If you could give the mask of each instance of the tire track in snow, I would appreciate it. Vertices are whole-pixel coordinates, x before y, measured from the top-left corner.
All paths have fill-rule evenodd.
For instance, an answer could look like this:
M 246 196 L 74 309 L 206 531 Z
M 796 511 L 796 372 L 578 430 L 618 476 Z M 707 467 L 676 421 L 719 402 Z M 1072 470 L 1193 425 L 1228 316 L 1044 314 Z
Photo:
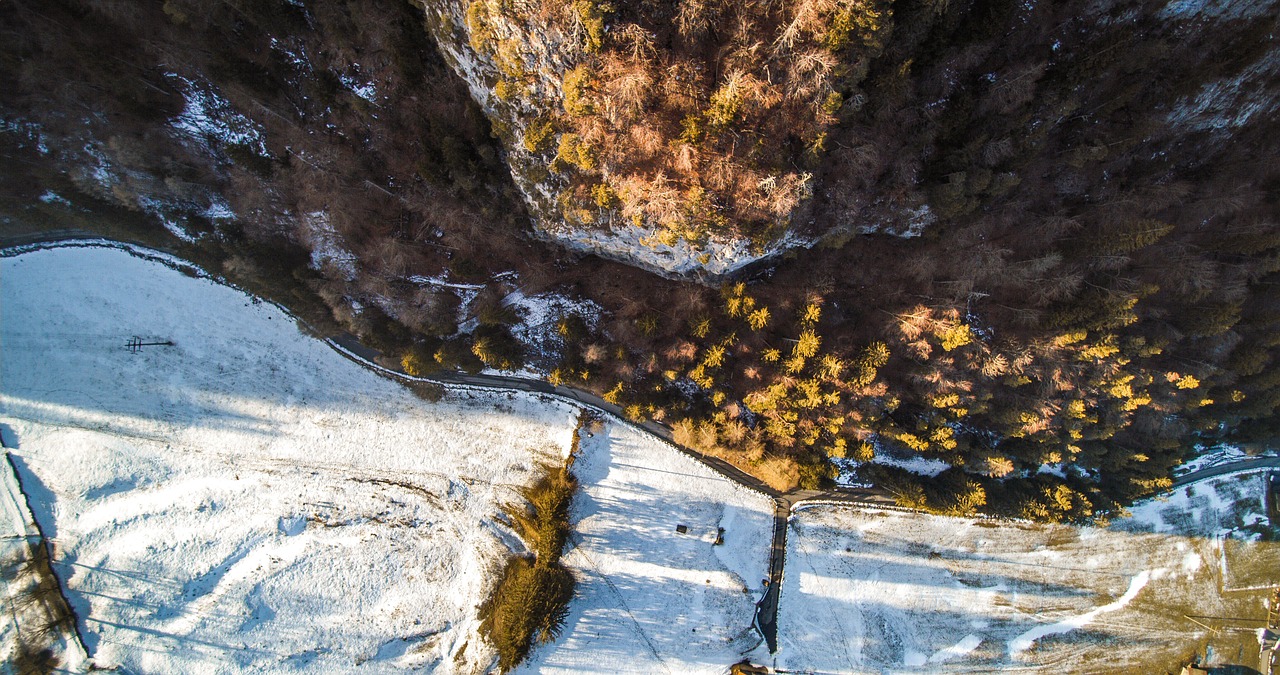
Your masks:
M 1018 654 L 1027 650 L 1039 639 L 1050 635 L 1068 632 L 1084 627 L 1099 615 L 1121 609 L 1134 599 L 1152 578 L 1161 576 L 1165 572 L 1164 568 L 1155 570 L 1143 570 L 1133 577 L 1126 592 L 1118 599 L 1108 604 L 1094 609 L 1083 614 L 1067 618 L 1052 624 L 1039 626 L 1023 633 L 1009 641 L 1008 653 L 1011 658 L 1015 658 Z

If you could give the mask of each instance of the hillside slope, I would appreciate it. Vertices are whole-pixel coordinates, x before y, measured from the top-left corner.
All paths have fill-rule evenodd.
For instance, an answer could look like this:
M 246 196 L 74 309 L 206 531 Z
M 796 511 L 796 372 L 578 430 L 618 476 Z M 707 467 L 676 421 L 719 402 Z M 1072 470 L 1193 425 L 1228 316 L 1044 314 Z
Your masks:
M 1207 444 L 1273 445 L 1280 395 L 1276 364 L 1280 251 L 1276 12 L 1273 0 L 1066 3 L 791 0 L 787 2 L 604 2 L 335 0 L 279 3 L 171 1 L 142 7 L 96 0 L 15 0 L 0 7 L 1 231 L 7 236 L 75 226 L 170 248 L 292 307 L 321 330 L 349 329 L 418 371 L 523 367 L 600 391 L 635 415 L 674 423 L 685 443 L 722 455 L 781 486 L 858 479 L 894 486 L 903 503 L 948 512 L 989 511 L 1051 520 L 1101 517 L 1166 484 L 1172 468 Z

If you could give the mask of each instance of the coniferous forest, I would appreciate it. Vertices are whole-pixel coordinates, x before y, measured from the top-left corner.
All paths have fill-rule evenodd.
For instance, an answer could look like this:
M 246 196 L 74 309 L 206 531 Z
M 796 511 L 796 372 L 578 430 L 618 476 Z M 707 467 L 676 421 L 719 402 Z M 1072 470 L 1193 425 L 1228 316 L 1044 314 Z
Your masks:
M 1273 2 L 1017 2 L 1002 0 L 572 0 L 163 0 L 10 0 L 0 5 L 0 230 L 6 241 L 84 231 L 171 249 L 246 288 L 284 303 L 320 332 L 350 331 L 415 373 L 531 366 L 552 381 L 596 392 L 634 417 L 671 424 L 679 443 L 727 459 L 779 488 L 825 485 L 841 473 L 888 488 L 902 505 L 957 515 L 980 512 L 1050 521 L 1105 519 L 1136 499 L 1168 487 L 1172 469 L 1207 446 L 1273 447 L 1280 432 L 1280 133 L 1280 13 Z M 550 317 L 556 348 L 536 350 L 519 338 L 513 295 L 562 294 L 599 309 Z M 932 477 L 901 468 L 914 457 L 950 466 Z M 627 252 L 579 243 L 638 233 Z M 710 262 L 735 245 L 746 264 L 713 269 Z M 703 267 L 663 265 L 661 252 L 680 250 Z

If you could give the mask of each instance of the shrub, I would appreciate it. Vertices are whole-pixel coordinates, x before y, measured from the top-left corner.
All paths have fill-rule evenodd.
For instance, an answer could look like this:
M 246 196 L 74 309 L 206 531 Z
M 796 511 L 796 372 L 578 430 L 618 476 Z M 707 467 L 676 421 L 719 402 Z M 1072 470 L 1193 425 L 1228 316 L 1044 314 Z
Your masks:
M 514 556 L 509 560 L 488 611 L 482 610 L 485 616 L 480 629 L 497 649 L 499 654 L 499 669 L 506 673 L 524 660 L 534 643 L 546 643 L 558 638 L 568 612 L 568 605 L 573 595 L 575 583 L 572 575 L 561 563 L 547 563 Z
M 552 122 L 548 119 L 540 118 L 531 122 L 524 132 L 523 145 L 526 150 L 531 153 L 538 153 L 544 150 L 554 131 Z
M 572 499 L 578 488 L 578 482 L 571 472 L 562 467 L 548 472 L 532 486 L 524 490 L 524 495 L 531 507 L 532 513 L 515 513 L 515 521 L 520 532 L 540 559 L 558 559 L 568 537 L 569 527 L 569 511 Z
M 533 552 L 533 558 L 514 556 L 508 560 L 494 595 L 481 608 L 481 631 L 499 651 L 499 669 L 506 673 L 525 659 L 533 644 L 553 641 L 560 635 L 575 588 L 574 576 L 559 560 L 569 533 L 569 509 L 579 484 L 567 467 L 549 469 L 535 484 L 522 491 L 529 507 L 511 514 L 515 528 Z
M 403 354 L 401 358 L 401 366 L 405 373 L 414 377 L 422 377 L 439 370 L 442 364 L 435 357 L 436 350 L 440 347 L 439 343 L 432 345 L 419 343 L 415 345 Z
M 619 204 L 618 195 L 608 184 L 600 183 L 592 187 L 591 193 L 594 201 L 598 207 L 606 209 L 615 207 Z
M 705 117 L 709 128 L 717 132 L 725 131 L 737 118 L 742 108 L 744 101 L 739 78 L 731 77 L 728 81 L 713 93 L 710 98 L 710 106 L 706 112 Z
M 510 371 L 520 368 L 523 364 L 522 346 L 504 327 L 495 325 L 483 325 L 475 330 L 471 352 L 486 365 L 493 368 Z
M 585 41 L 584 48 L 586 52 L 591 53 L 599 52 L 604 43 L 605 31 L 604 19 L 607 6 L 593 0 L 574 0 L 573 8 L 585 31 Z
M 566 73 L 563 79 L 563 107 L 569 115 L 579 117 L 592 114 L 595 110 L 590 95 L 594 85 L 594 80 L 588 67 L 583 64 Z
M 459 369 L 472 374 L 480 372 L 485 364 L 478 358 L 474 354 L 463 339 L 455 339 L 444 342 L 433 354 L 433 359 L 444 369 Z
M 576 134 L 566 133 L 561 136 L 553 167 L 565 164 L 573 166 L 583 171 L 592 171 L 598 166 L 598 153 L 593 147 Z

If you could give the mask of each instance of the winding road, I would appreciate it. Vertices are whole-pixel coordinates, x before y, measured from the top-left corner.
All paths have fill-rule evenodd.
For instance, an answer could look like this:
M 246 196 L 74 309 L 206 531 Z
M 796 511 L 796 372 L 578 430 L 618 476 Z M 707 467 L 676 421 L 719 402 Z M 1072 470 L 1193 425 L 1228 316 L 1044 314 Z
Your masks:
M 837 487 L 821 490 L 795 489 L 788 492 L 780 492 L 728 462 L 676 443 L 670 426 L 654 421 L 635 422 L 628 420 L 620 406 L 608 402 L 591 392 L 539 380 L 492 374 L 470 374 L 455 372 L 432 373 L 429 377 L 417 378 L 407 375 L 397 364 L 383 365 L 386 361 L 381 353 L 360 343 L 354 335 L 343 333 L 324 340 L 339 354 L 367 368 L 410 381 L 424 381 L 510 391 L 519 391 L 554 396 L 608 413 L 669 443 L 681 452 L 702 463 L 731 481 L 769 496 L 775 504 L 767 590 L 757 605 L 755 622 L 771 653 L 777 652 L 777 613 L 784 568 L 788 525 L 794 507 L 805 502 L 833 502 L 881 506 L 896 506 L 892 497 L 885 489 L 874 487 Z M 0 238 L 0 254 L 11 254 L 14 247 L 73 245 L 111 245 L 110 240 L 77 230 L 58 230 Z M 1206 468 L 1179 477 L 1172 483 L 1174 488 L 1207 478 L 1238 472 L 1280 467 L 1280 457 L 1255 457 L 1244 460 Z M 135 242 L 121 241 L 117 243 L 176 255 L 178 253 Z M 281 310 L 296 318 L 288 309 L 277 304 Z
M 412 378 L 393 364 L 386 365 L 379 352 L 360 343 L 354 335 L 344 333 L 327 340 L 338 352 L 362 365 L 407 379 L 432 381 L 437 383 L 539 393 L 559 397 L 606 412 L 667 442 L 684 454 L 702 463 L 731 481 L 767 495 L 773 499 L 775 506 L 766 593 L 757 604 L 755 622 L 771 653 L 777 652 L 777 632 L 776 619 L 785 561 L 787 531 L 793 505 L 808 501 L 839 502 L 891 506 L 896 503 L 884 489 L 836 487 L 824 490 L 797 489 L 787 492 L 781 492 L 724 460 L 675 443 L 670 426 L 651 420 L 640 422 L 629 421 L 620 406 L 608 402 L 590 392 L 570 387 L 553 385 L 545 381 L 499 375 L 448 372 L 432 373 L 429 377 Z
M 771 497 L 775 504 L 767 590 L 757 605 L 755 622 L 771 653 L 777 652 L 777 629 L 776 620 L 785 563 L 787 533 L 793 508 L 802 503 L 845 503 L 897 508 L 896 502 L 886 490 L 876 487 L 835 487 L 822 490 L 802 489 L 780 492 L 728 462 L 676 443 L 670 426 L 650 420 L 638 422 L 628 420 L 620 406 L 608 402 L 590 392 L 570 387 L 552 385 L 546 381 L 490 374 L 434 373 L 428 378 L 412 378 L 398 368 L 381 365 L 379 352 L 359 343 L 355 336 L 345 333 L 327 340 L 339 353 L 363 365 L 407 379 L 423 379 L 440 383 L 539 393 L 556 396 L 606 412 L 667 442 L 681 452 L 700 462 L 730 480 Z M 1280 467 L 1280 457 L 1254 457 L 1247 459 L 1204 468 L 1176 478 L 1171 489 L 1205 479 L 1239 472 Z

